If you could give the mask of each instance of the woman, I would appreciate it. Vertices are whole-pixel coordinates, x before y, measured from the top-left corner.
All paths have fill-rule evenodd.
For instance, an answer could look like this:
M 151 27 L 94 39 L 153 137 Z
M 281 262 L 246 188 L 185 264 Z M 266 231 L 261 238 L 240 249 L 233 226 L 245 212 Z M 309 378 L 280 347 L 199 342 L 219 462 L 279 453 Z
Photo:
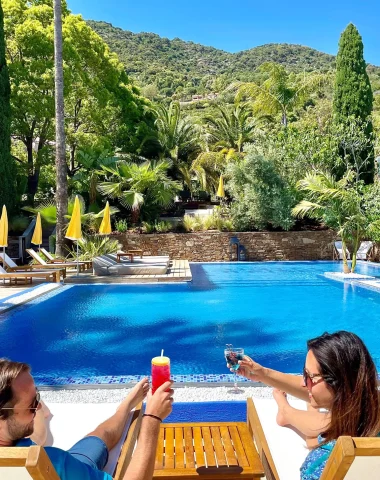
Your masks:
M 342 435 L 362 437 L 377 436 L 380 431 L 380 402 L 376 367 L 365 345 L 357 335 L 343 330 L 332 334 L 326 333 L 307 342 L 308 353 L 306 357 L 302 383 L 299 376 L 286 374 L 263 367 L 248 357 L 239 362 L 240 367 L 237 373 L 251 380 L 263 382 L 275 388 L 274 396 L 279 408 L 277 418 L 278 424 L 295 429 L 306 441 L 311 450 L 301 468 L 301 480 L 318 480 L 326 463 L 337 438 Z M 308 411 L 302 411 L 295 409 L 288 404 L 285 392 L 308 402 Z

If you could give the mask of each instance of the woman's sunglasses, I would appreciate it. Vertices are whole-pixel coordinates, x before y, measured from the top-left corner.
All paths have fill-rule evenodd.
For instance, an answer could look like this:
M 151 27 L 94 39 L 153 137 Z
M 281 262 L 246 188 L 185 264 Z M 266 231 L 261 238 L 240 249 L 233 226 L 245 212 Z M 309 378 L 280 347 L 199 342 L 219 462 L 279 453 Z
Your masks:
M 303 378 L 305 386 L 307 386 L 309 378 L 310 380 L 312 385 L 314 385 L 318 383 L 319 381 L 323 379 L 324 381 L 324 376 L 321 374 L 311 373 L 310 374 L 304 366 L 303 371 Z
M 9 407 L 4 407 L 0 408 L 0 412 L 2 410 L 30 410 L 31 413 L 35 414 L 38 409 L 41 399 L 40 394 L 37 390 L 36 392 L 36 395 L 31 406 L 27 408 Z

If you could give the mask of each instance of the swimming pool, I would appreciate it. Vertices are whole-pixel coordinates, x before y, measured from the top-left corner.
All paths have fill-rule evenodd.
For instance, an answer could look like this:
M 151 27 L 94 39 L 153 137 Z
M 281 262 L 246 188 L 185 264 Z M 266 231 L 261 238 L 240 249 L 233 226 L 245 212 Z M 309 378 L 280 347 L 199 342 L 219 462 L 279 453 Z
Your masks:
M 138 375 L 149 374 L 150 359 L 160 353 L 161 347 L 172 359 L 172 374 L 228 374 L 223 357 L 223 349 L 226 343 L 245 348 L 246 353 L 267 366 L 289 372 L 300 372 L 304 361 L 306 340 L 327 331 L 345 329 L 353 331 L 362 337 L 380 368 L 380 343 L 379 339 L 380 309 L 380 293 L 359 287 L 326 279 L 321 275 L 327 271 L 340 271 L 342 266 L 335 262 L 269 262 L 261 263 L 192 264 L 193 284 L 145 285 L 88 285 L 68 286 L 14 310 L 0 318 L 0 351 L 2 356 L 31 363 L 35 375 L 47 378 Z M 358 267 L 358 272 L 380 277 L 380 268 L 362 263 Z

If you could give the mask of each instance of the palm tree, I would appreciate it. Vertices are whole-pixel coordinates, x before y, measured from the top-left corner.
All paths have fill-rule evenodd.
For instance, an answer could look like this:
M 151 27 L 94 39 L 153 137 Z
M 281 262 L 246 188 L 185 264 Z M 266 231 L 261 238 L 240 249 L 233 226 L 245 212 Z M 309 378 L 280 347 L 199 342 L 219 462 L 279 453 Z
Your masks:
M 252 99 L 254 112 L 259 112 L 268 115 L 274 115 L 281 114 L 281 123 L 286 127 L 288 123 L 288 114 L 297 107 L 302 105 L 318 87 L 331 80 L 330 75 L 313 73 L 307 74 L 302 74 L 288 73 L 283 66 L 275 63 L 267 62 L 260 67 L 261 72 L 268 74 L 268 78 L 260 85 L 252 82 L 248 83 L 236 82 L 229 88 L 238 88 L 238 93 L 236 98 L 239 102 L 244 96 Z
M 107 177 L 107 181 L 99 183 L 98 188 L 101 194 L 111 198 L 117 198 L 124 207 L 132 209 L 132 220 L 135 224 L 139 220 L 141 208 L 144 205 L 147 209 L 159 206 L 168 206 L 173 200 L 176 194 L 181 188 L 180 183 L 169 178 L 167 172 L 171 165 L 170 161 L 166 160 L 156 162 L 147 160 L 140 164 L 123 160 L 118 160 L 112 165 L 102 165 L 103 174 Z
M 68 202 L 67 185 L 67 174 L 66 153 L 65 140 L 64 117 L 64 102 L 63 55 L 62 24 L 62 11 L 61 0 L 54 0 L 54 47 L 55 53 L 54 57 L 55 69 L 55 100 L 56 144 L 56 176 L 57 184 L 56 193 L 57 215 L 56 242 L 56 251 L 57 255 L 64 255 L 65 215 L 67 211 Z
M 206 125 L 206 129 L 209 135 L 208 138 L 219 147 L 235 149 L 237 152 L 241 152 L 244 144 L 252 140 L 254 133 L 257 128 L 257 121 L 253 118 L 252 109 L 247 103 L 239 103 L 231 107 L 228 105 L 216 105 L 216 115 L 207 115 L 204 119 Z
M 302 200 L 291 212 L 298 218 L 308 217 L 323 221 L 326 225 L 335 230 L 342 239 L 343 263 L 344 273 L 354 272 L 356 265 L 356 255 L 362 239 L 369 233 L 379 232 L 380 228 L 380 221 L 370 222 L 363 205 L 363 196 L 360 190 L 360 185 L 354 181 L 355 175 L 353 171 L 348 171 L 343 178 L 337 181 L 332 175 L 322 172 L 311 173 L 297 183 L 298 190 L 305 191 L 310 200 Z M 348 266 L 346 255 L 346 246 L 349 241 L 353 247 L 351 270 Z
M 193 161 L 189 170 L 196 178 L 199 182 L 202 189 L 210 193 L 216 192 L 219 182 L 220 176 L 225 171 L 226 167 L 229 163 L 243 158 L 243 154 L 238 152 L 232 148 L 225 148 L 217 152 L 203 152 L 197 156 L 197 158 Z
M 85 230 L 93 233 L 97 231 L 103 218 L 105 209 L 95 212 L 86 211 L 86 205 L 82 196 L 78 195 L 81 206 L 81 222 Z M 55 225 L 57 222 L 57 207 L 55 202 L 47 201 L 42 203 L 35 207 L 23 207 L 23 210 L 30 212 L 34 214 L 40 213 L 43 225 Z M 74 206 L 75 196 L 68 198 L 68 208 L 65 214 L 65 220 L 70 222 Z M 110 206 L 110 213 L 111 216 L 119 212 L 118 208 Z M 67 224 L 65 224 L 65 232 L 66 230 Z
M 99 170 L 101 170 L 101 165 L 113 164 L 115 162 L 115 158 L 110 156 L 109 152 L 106 151 L 99 154 L 92 152 L 79 151 L 77 160 L 79 165 L 79 171 L 73 176 L 73 180 L 79 182 L 80 186 L 80 191 L 84 192 L 84 191 L 88 192 L 90 204 L 95 204 L 98 191 Z
M 162 157 L 171 159 L 175 167 L 177 167 L 179 159 L 187 157 L 188 154 L 197 148 L 198 140 L 198 132 L 197 128 L 189 117 L 182 114 L 179 102 L 172 102 L 168 108 L 164 105 L 157 106 L 154 110 L 156 117 L 155 124 L 157 128 L 157 137 L 162 150 Z

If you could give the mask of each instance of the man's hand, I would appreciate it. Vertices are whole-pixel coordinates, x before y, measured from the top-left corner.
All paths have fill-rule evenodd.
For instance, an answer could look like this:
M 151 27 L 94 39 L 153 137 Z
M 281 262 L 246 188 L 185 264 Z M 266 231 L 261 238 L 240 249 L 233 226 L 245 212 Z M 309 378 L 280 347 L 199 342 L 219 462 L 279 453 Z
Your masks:
M 170 388 L 173 382 L 173 381 L 166 382 L 157 389 L 153 395 L 148 395 L 146 408 L 145 409 L 145 414 L 151 414 L 157 416 L 163 420 L 171 413 L 172 409 L 173 398 L 174 390 Z

